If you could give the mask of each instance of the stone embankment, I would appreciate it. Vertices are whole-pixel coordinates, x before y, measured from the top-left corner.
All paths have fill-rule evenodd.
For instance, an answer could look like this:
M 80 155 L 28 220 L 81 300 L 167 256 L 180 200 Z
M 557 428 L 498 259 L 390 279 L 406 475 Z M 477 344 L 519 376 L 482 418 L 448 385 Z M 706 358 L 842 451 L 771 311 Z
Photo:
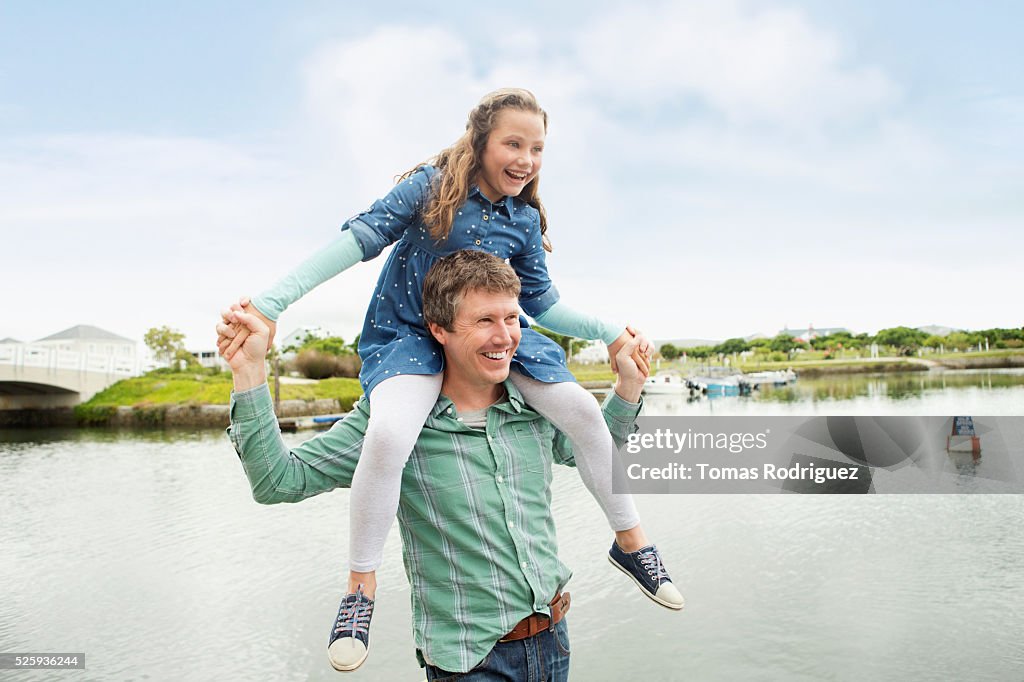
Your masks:
M 128 407 L 99 407 L 77 412 L 72 408 L 39 409 L 27 410 L 0 410 L 0 428 L 89 426 L 123 428 L 182 427 L 205 428 L 227 428 L 229 421 L 229 405 L 139 405 Z M 294 417 L 323 414 L 333 414 L 346 411 L 337 399 L 320 399 L 311 401 L 297 400 L 281 401 L 278 417 Z
M 226 428 L 229 423 L 229 405 L 155 405 L 153 406 L 118 407 L 106 425 L 121 428 L 154 427 L 215 427 Z M 294 417 L 310 415 L 338 413 L 343 411 L 339 401 L 334 399 L 320 399 L 311 401 L 295 400 L 281 401 L 277 417 Z

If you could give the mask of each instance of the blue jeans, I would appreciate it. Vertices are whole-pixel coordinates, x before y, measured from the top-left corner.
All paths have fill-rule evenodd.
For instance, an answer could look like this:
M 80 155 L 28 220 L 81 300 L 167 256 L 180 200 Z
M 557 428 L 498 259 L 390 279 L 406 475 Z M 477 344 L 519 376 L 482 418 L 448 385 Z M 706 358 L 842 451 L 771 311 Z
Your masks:
M 547 630 L 529 638 L 510 642 L 498 642 L 478 665 L 467 673 L 451 673 L 430 665 L 426 666 L 427 681 L 444 682 L 455 680 L 470 682 L 568 682 L 570 655 L 567 624 L 564 617 L 551 631 Z

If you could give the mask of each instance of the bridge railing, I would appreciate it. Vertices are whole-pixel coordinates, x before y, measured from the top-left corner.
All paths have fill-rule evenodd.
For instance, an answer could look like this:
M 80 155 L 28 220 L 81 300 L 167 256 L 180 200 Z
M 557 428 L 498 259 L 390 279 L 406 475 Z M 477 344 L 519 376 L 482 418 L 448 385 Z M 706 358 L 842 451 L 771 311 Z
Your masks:
M 21 367 L 27 367 L 88 372 L 103 374 L 125 376 L 135 376 L 142 373 L 141 360 L 136 357 L 128 357 L 62 350 L 45 346 L 35 346 L 27 344 L 0 344 L 0 364 Z

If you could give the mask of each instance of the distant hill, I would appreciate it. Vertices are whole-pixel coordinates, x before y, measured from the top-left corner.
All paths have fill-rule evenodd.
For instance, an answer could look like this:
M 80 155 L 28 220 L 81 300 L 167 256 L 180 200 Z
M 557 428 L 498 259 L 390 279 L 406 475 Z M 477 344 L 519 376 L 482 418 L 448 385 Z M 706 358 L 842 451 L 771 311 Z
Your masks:
M 657 339 L 653 340 L 657 349 L 667 342 L 679 348 L 691 348 L 697 346 L 714 346 L 720 344 L 722 340 L 684 338 L 680 339 Z M 941 337 L 962 329 L 939 325 L 929 325 L 915 328 L 929 335 Z M 741 338 L 748 342 L 757 339 L 774 338 L 761 333 L 756 333 Z M 830 328 L 818 330 L 825 333 L 837 330 L 848 331 L 844 328 Z M 783 332 L 794 334 L 794 330 L 784 329 Z M 860 332 L 850 332 L 855 335 Z
M 653 339 L 656 348 L 660 349 L 662 345 L 669 343 L 678 348 L 690 348 L 698 346 L 713 346 L 722 342 L 719 340 L 697 339 Z
M 942 337 L 946 336 L 953 332 L 962 330 L 945 326 L 935 325 L 931 325 L 927 326 L 915 328 L 929 335 L 931 335 Z

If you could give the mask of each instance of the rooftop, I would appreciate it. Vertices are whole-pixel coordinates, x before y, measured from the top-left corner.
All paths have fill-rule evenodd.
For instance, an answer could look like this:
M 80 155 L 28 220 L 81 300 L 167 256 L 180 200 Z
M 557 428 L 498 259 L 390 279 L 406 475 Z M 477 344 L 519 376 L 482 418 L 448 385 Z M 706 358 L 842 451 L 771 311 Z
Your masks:
M 67 340 L 77 339 L 100 340 L 128 342 L 134 343 L 131 339 L 125 338 L 108 331 L 89 325 L 77 325 L 38 340 L 40 341 Z

